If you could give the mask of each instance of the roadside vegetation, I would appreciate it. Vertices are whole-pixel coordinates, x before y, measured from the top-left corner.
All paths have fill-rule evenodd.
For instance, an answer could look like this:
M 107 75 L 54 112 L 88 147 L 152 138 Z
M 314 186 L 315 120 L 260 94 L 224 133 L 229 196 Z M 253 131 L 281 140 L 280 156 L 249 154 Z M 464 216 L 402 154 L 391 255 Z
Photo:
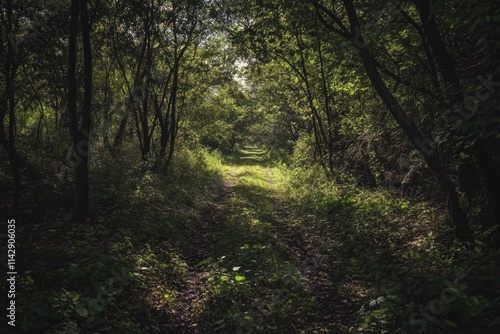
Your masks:
M 94 215 L 85 225 L 69 223 L 67 213 L 49 200 L 45 204 L 45 215 L 35 222 L 19 229 L 20 266 L 18 308 L 21 329 L 30 332 L 65 333 L 91 332 L 116 333 L 308 333 L 374 333 L 395 332 L 400 328 L 409 332 L 424 328 L 426 332 L 485 333 L 498 317 L 498 300 L 490 294 L 498 285 L 498 254 L 484 247 L 479 236 L 473 247 L 455 241 L 442 210 L 432 203 L 404 198 L 391 191 L 338 185 L 326 179 L 321 169 L 307 169 L 270 160 L 268 151 L 256 146 L 244 146 L 226 159 L 216 152 L 194 151 L 177 160 L 175 175 L 168 178 L 148 171 L 133 163 L 118 163 L 112 166 L 95 166 L 97 192 Z M 113 187 L 100 187 L 99 182 L 112 183 Z

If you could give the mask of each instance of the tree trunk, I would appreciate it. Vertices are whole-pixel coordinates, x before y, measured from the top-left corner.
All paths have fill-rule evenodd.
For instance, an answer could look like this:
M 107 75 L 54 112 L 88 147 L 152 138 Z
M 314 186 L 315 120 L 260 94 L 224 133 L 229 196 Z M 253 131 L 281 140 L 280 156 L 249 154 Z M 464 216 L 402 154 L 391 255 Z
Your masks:
M 78 121 L 77 98 L 78 94 L 76 73 L 77 57 L 77 44 L 78 28 L 79 6 L 79 0 L 72 0 L 71 5 L 71 16 L 69 42 L 68 65 L 68 112 L 70 120 L 69 128 L 73 143 L 74 164 L 75 174 L 75 199 L 73 217 L 76 222 L 81 215 L 80 198 L 80 191 L 79 187 L 80 181 L 79 167 L 81 160 L 77 158 L 80 135 L 78 129 Z
M 322 52 L 320 40 L 318 36 L 317 40 L 317 44 L 319 60 L 322 86 L 324 97 L 325 112 L 327 119 L 327 141 L 326 145 L 328 152 L 328 163 L 329 169 L 331 174 L 334 175 L 334 167 L 333 156 L 334 152 L 333 145 L 334 138 L 333 136 L 333 132 L 332 111 L 330 107 L 330 101 L 329 90 L 326 76 L 325 72 L 324 63 Z
M 170 144 L 165 169 L 169 166 L 173 157 L 174 150 L 175 146 L 175 142 L 177 131 L 177 125 L 178 121 L 177 116 L 177 98 L 179 74 L 179 66 L 178 62 L 175 66 L 173 75 L 172 90 L 171 94 L 172 94 L 171 108 L 170 119 Z
M 75 199 L 73 217 L 74 221 L 80 223 L 85 222 L 86 217 L 89 206 L 88 154 L 89 149 L 91 114 L 92 84 L 92 59 L 90 37 L 90 26 L 87 7 L 87 0 L 72 0 L 71 7 L 71 17 L 69 41 L 68 84 L 68 111 L 70 119 L 70 133 L 72 137 L 74 153 L 75 185 Z M 84 91 L 81 112 L 82 116 L 81 129 L 79 128 L 78 115 L 78 88 L 76 75 L 77 55 L 78 19 L 81 13 L 81 18 L 83 49 L 84 81 Z
M 6 1 L 6 22 L 3 14 L 0 30 L 0 41 L 1 53 L 5 58 L 5 62 L 3 65 L 3 71 L 5 76 L 4 91 L 1 97 L 0 106 L 0 140 L 7 154 L 11 170 L 13 181 L 12 214 L 16 214 L 18 208 L 21 191 L 21 178 L 19 160 L 15 145 L 15 80 L 16 74 L 19 64 L 15 59 L 15 41 L 11 38 L 13 22 L 13 14 L 12 1 Z M 9 119 L 7 126 L 8 132 L 5 131 L 5 118 L 8 113 Z M 7 44 L 5 49 L 4 42 Z
M 416 0 L 415 2 L 422 24 L 422 29 L 428 43 L 432 51 L 432 59 L 429 61 L 435 61 L 442 77 L 442 80 L 445 84 L 444 91 L 448 93 L 452 104 L 453 103 L 457 102 L 457 98 L 460 91 L 459 78 L 455 68 L 455 62 L 447 50 L 441 38 L 440 33 L 429 4 L 428 0 Z
M 0 112 L 0 140 L 6 152 L 8 157 L 12 175 L 13 181 L 12 213 L 12 214 L 16 215 L 19 203 L 21 191 L 21 178 L 18 155 L 15 147 L 13 129 L 12 123 L 13 125 L 15 121 L 13 110 L 13 106 L 6 101 L 2 101 L 0 108 L 2 109 Z M 8 123 L 9 133 L 7 134 L 4 128 L 5 110 L 9 108 L 9 125 Z

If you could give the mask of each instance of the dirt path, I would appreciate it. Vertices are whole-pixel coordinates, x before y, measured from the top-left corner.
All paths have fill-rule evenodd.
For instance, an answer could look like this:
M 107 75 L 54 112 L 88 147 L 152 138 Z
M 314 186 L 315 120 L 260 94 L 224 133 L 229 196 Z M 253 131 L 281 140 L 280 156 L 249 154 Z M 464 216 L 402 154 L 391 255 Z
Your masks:
M 186 284 L 178 295 L 175 317 L 163 328 L 165 333 L 346 333 L 346 326 L 354 310 L 353 303 L 338 296 L 338 290 L 331 276 L 330 259 L 320 249 L 320 236 L 306 230 L 302 225 L 299 217 L 294 216 L 291 209 L 276 185 L 275 169 L 262 166 L 258 155 L 253 152 L 240 158 L 239 164 L 231 167 L 219 195 L 202 210 L 199 220 L 190 226 L 191 236 L 184 253 L 189 272 Z M 203 266 L 197 265 L 203 261 L 209 264 Z
M 220 193 L 212 201 L 205 203 L 205 207 L 201 211 L 200 218 L 190 227 L 191 235 L 184 251 L 189 272 L 185 287 L 178 293 L 176 315 L 166 323 L 162 329 L 163 333 L 181 334 L 182 333 L 200 333 L 197 322 L 193 314 L 196 303 L 203 298 L 202 294 L 203 288 L 202 280 L 205 273 L 197 264 L 213 255 L 214 235 L 214 225 L 219 217 L 222 213 L 235 182 L 235 180 L 231 178 L 224 181 Z
M 337 287 L 329 274 L 331 272 L 329 255 L 324 253 L 319 246 L 321 243 L 321 236 L 311 232 L 301 225 L 299 220 L 290 214 L 291 210 L 285 200 L 278 195 L 272 197 L 273 204 L 277 209 L 279 217 L 280 238 L 287 244 L 297 262 L 297 267 L 300 273 L 300 281 L 304 291 L 317 301 L 316 310 L 316 314 L 312 314 L 306 327 L 298 332 L 303 333 L 347 333 L 347 328 L 345 325 L 353 315 L 355 310 L 354 303 L 339 296 Z M 269 173 L 270 181 L 274 177 L 273 173 Z

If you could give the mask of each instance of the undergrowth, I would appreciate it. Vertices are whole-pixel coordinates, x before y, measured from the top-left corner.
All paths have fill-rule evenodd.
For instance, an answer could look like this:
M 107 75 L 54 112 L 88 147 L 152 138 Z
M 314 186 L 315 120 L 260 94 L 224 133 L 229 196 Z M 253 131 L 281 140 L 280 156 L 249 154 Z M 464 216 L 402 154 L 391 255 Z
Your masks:
M 131 160 L 126 148 L 113 159 L 104 159 L 104 150 L 97 149 L 91 159 L 91 210 L 87 224 L 81 225 L 72 223 L 70 207 L 72 175 L 65 168 L 53 170 L 50 161 L 40 161 L 40 168 L 46 171 L 47 178 L 31 184 L 25 194 L 26 202 L 38 203 L 20 214 L 17 234 L 19 271 L 16 297 L 18 330 L 30 332 L 59 333 L 95 332 L 104 333 L 151 333 L 161 322 L 162 314 L 169 311 L 178 289 L 185 283 L 187 266 L 180 250 L 186 239 L 184 226 L 198 216 L 205 197 L 210 197 L 220 188 L 223 166 L 220 154 L 199 148 L 192 150 L 185 149 L 177 156 L 167 175 L 156 172 L 149 166 L 138 160 Z
M 357 313 L 357 320 L 351 325 L 351 333 L 493 333 L 498 330 L 500 322 L 500 257 L 498 251 L 489 249 L 483 242 L 487 237 L 478 235 L 473 245 L 456 242 L 443 208 L 419 199 L 407 199 L 384 189 L 367 189 L 351 186 L 340 186 L 326 179 L 321 168 L 305 169 L 297 166 L 289 168 L 282 166 L 283 183 L 294 210 L 301 217 L 308 228 L 323 236 L 321 247 L 330 254 L 332 272 L 330 277 L 339 281 L 339 292 L 359 296 L 362 304 Z M 337 265 L 340 260 L 343 264 Z
M 87 224 L 80 225 L 71 223 L 71 202 L 72 176 L 65 168 L 51 169 L 51 161 L 37 160 L 46 177 L 27 184 L 24 201 L 35 204 L 23 210 L 17 234 L 19 270 L 16 295 L 18 330 L 33 333 L 161 333 L 166 323 L 174 321 L 185 311 L 201 333 L 309 333 L 314 327 L 325 332 L 331 324 L 313 287 L 327 287 L 316 274 L 325 273 L 335 289 L 328 292 L 337 299 L 335 306 L 345 305 L 339 331 L 357 333 L 495 333 L 500 323 L 500 256 L 486 245 L 487 236 L 478 235 L 472 244 L 456 242 L 443 208 L 417 198 L 405 198 L 388 190 L 339 185 L 327 179 L 320 167 L 302 168 L 309 164 L 273 165 L 270 152 L 248 147 L 224 161 L 217 152 L 184 147 L 165 174 L 139 160 L 131 160 L 126 148 L 113 159 L 103 159 L 104 149 L 97 149 L 91 160 L 91 210 Z M 203 250 L 202 259 L 193 264 L 193 251 Z M 198 230 L 207 221 L 208 231 Z M 222 188 L 228 193 L 219 198 Z

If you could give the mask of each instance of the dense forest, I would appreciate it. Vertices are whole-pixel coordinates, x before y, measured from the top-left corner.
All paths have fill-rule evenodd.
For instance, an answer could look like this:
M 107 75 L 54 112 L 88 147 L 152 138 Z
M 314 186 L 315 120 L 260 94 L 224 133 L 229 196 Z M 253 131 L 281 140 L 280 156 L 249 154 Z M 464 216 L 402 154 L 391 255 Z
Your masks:
M 267 0 L 0 0 L 0 229 L 2 273 L 1 333 L 465 333 L 500 333 L 500 3 L 496 0 Z

